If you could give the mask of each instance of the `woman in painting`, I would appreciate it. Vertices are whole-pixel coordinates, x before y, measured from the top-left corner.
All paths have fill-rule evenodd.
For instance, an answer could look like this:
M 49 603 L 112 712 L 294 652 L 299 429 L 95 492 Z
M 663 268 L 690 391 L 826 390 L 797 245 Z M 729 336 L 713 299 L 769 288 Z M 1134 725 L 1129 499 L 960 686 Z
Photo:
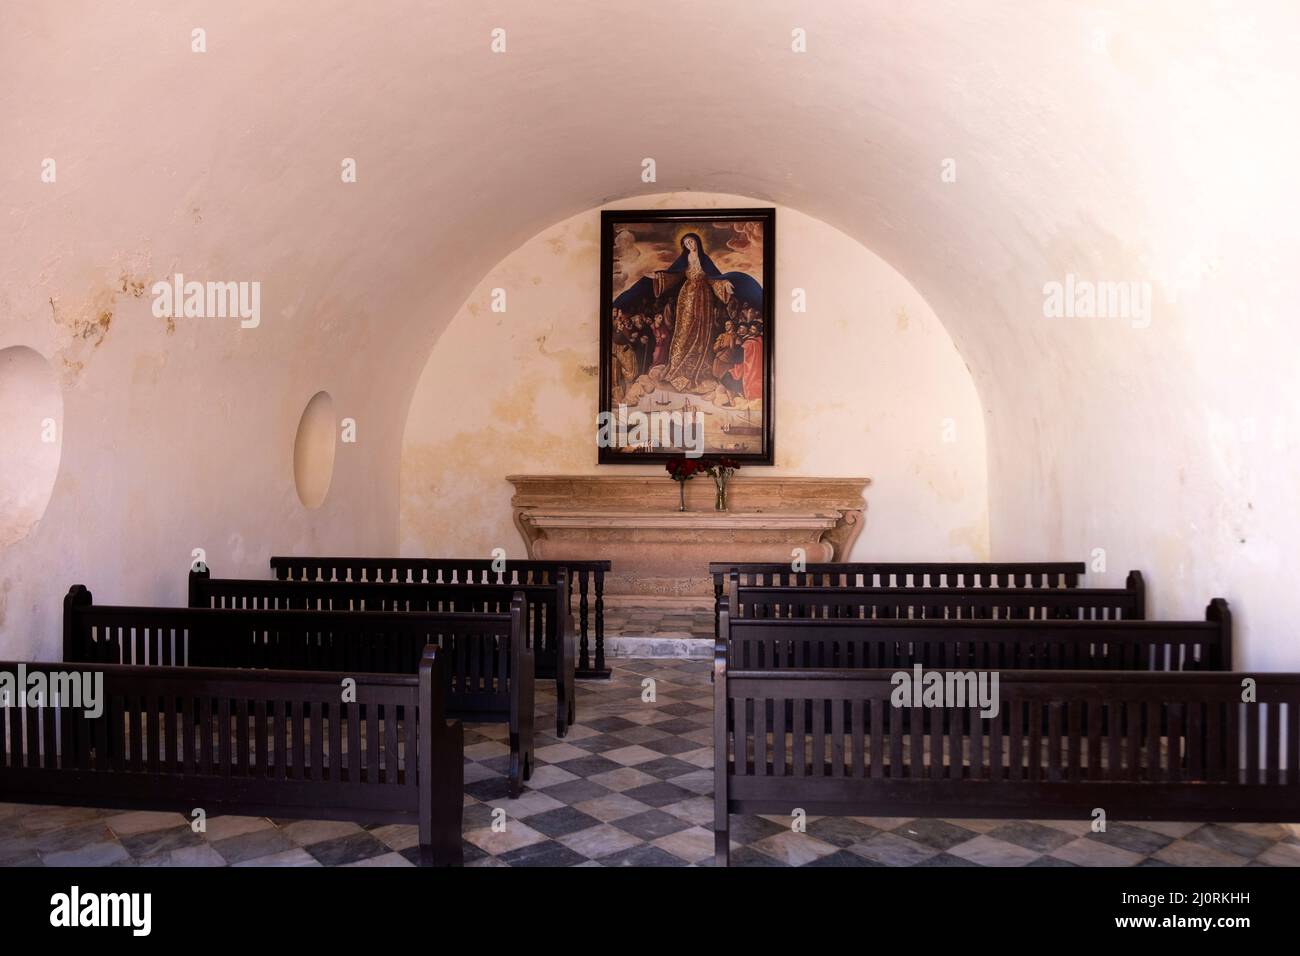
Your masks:
M 714 313 L 718 303 L 727 303 L 735 290 L 732 282 L 723 276 L 705 252 L 699 234 L 689 233 L 682 238 L 680 256 L 668 269 L 653 272 L 653 295 L 658 298 L 676 287 L 675 320 L 664 380 L 679 392 L 705 390 L 715 382 L 712 374 Z

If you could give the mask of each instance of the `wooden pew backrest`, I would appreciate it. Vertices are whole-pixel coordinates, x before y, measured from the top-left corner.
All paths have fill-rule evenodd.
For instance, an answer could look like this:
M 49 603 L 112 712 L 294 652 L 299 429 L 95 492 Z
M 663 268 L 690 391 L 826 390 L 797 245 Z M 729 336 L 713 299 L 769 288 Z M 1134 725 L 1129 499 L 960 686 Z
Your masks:
M 867 620 L 811 618 L 731 618 L 725 605 L 722 637 L 730 650 L 730 665 L 744 669 L 770 669 L 792 667 L 910 667 L 919 662 L 926 667 L 1110 670 L 1230 670 L 1232 665 L 1232 616 L 1225 600 L 1216 597 L 1207 607 L 1205 621 L 1155 621 L 997 620 Z
M 1145 617 L 1145 584 L 1139 571 L 1131 571 L 1124 588 L 1106 589 L 1063 588 L 870 588 L 742 585 L 739 573 L 733 571 L 728 581 L 727 605 L 733 619 L 750 617 L 906 619 L 910 618 L 973 619 L 1021 619 L 1140 620 Z
M 755 563 L 711 562 L 708 569 L 713 579 L 715 612 L 715 640 L 718 635 L 717 612 L 727 592 L 728 581 L 734 572 L 741 586 L 886 588 L 1075 587 L 1086 568 L 1083 562 L 863 562 L 813 563 L 796 572 L 791 563 Z M 734 616 L 736 606 L 733 599 L 731 606 Z
M 495 584 L 451 584 L 225 579 L 212 578 L 209 569 L 189 572 L 189 607 L 249 610 L 314 610 L 446 613 L 459 614 L 508 614 L 514 597 L 523 595 L 525 603 L 525 628 L 537 676 L 555 679 L 557 698 L 557 735 L 563 737 L 576 719 L 575 673 L 577 669 L 575 633 L 569 597 L 569 576 L 561 570 L 550 574 L 550 583 L 517 585 Z
M 611 672 L 605 662 L 604 637 L 604 582 L 613 565 L 607 560 L 575 560 L 555 561 L 506 559 L 503 569 L 495 559 L 296 556 L 273 556 L 269 562 L 274 575 L 279 580 L 313 581 L 486 583 L 491 584 L 550 584 L 561 571 L 567 579 L 571 605 L 576 603 L 575 638 L 576 677 L 608 679 Z
M 361 673 L 415 674 L 425 645 L 432 644 L 442 649 L 442 673 L 448 715 L 468 720 L 509 723 L 512 745 L 512 790 L 518 793 L 532 768 L 534 659 L 524 629 L 525 602 L 521 594 L 512 599 L 510 614 L 440 614 L 417 612 L 278 611 L 140 607 L 95 605 L 88 589 L 76 584 L 64 599 L 64 657 L 65 661 L 150 666 L 205 666 Z
M 1135 673 L 1107 671 L 1000 671 L 997 716 L 984 717 L 976 706 L 894 707 L 895 670 L 730 670 L 725 647 L 719 641 L 714 664 L 715 826 L 718 863 L 727 864 L 729 814 L 788 814 L 799 807 L 809 814 L 1090 820 L 1098 807 L 1112 820 L 1300 822 L 1300 674 L 1244 674 L 1227 672 Z M 1254 679 L 1255 700 L 1243 702 L 1243 677 Z
M 26 671 L 75 672 L 103 682 L 98 715 L 87 711 L 84 700 L 48 700 L 0 709 L 0 789 L 6 799 L 61 804 L 175 810 L 189 815 L 196 806 L 211 814 L 223 813 L 416 824 L 424 854 L 438 864 L 460 862 L 464 738 L 460 723 L 447 723 L 439 650 L 431 646 L 423 652 L 416 674 L 354 674 L 74 663 L 25 663 Z M 355 678 L 355 699 L 344 703 L 341 686 L 344 675 Z M 0 670 L 15 671 L 19 664 L 0 662 Z
M 796 572 L 790 563 L 741 563 L 711 562 L 708 569 L 716 581 L 725 581 L 733 570 L 739 572 L 743 585 L 846 587 L 1037 587 L 1076 587 L 1086 568 L 1083 562 L 873 562 L 813 563 Z

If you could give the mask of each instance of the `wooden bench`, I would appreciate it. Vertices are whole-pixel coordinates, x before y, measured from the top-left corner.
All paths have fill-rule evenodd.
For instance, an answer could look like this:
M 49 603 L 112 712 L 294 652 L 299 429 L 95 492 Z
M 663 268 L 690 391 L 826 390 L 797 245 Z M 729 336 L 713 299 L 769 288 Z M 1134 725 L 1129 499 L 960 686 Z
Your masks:
M 730 650 L 730 666 L 743 669 L 772 669 L 794 667 L 907 668 L 919 663 L 928 668 L 977 668 L 1159 671 L 1172 670 L 1232 670 L 1232 617 L 1226 601 L 1217 597 L 1207 606 L 1205 621 L 951 620 L 874 620 L 799 618 L 731 618 L 724 605 L 722 639 Z
M 0 794 L 5 801 L 108 808 L 245 815 L 416 825 L 422 861 L 440 866 L 462 863 L 463 725 L 447 720 L 442 652 L 431 645 L 423 649 L 416 674 L 364 674 L 76 663 L 0 663 L 0 670 L 84 674 L 102 683 L 101 716 L 87 714 L 83 701 L 50 701 L 0 709 Z M 356 679 L 355 702 L 342 704 L 340 686 L 345 675 Z
M 974 708 L 942 707 L 942 719 L 922 720 L 933 707 L 892 707 L 892 669 L 836 669 L 737 670 L 728 666 L 728 647 L 718 642 L 714 665 L 715 847 L 718 866 L 729 863 L 729 814 L 789 814 L 959 818 L 1090 819 L 1098 808 L 1111 820 L 1300 822 L 1300 674 L 1254 674 L 1256 703 L 1242 703 L 1244 674 L 1228 672 L 1001 671 L 998 716 L 986 720 Z
M 1079 578 L 1086 570 L 1083 562 L 880 562 L 816 563 L 796 572 L 790 563 L 754 563 L 714 562 L 709 564 L 715 595 L 715 639 L 718 635 L 717 615 L 731 575 L 736 572 L 741 586 L 891 588 L 1050 587 L 1077 587 Z M 734 615 L 736 605 L 730 605 Z
M 524 602 L 521 594 L 512 601 L 510 614 L 444 614 L 411 612 L 285 611 L 136 607 L 95 605 L 88 589 L 76 584 L 64 601 L 64 661 L 156 666 L 183 665 L 356 673 L 414 674 L 426 643 L 441 647 L 447 715 L 467 721 L 507 723 L 509 730 L 509 791 L 517 798 L 534 767 L 534 669 L 523 626 Z
M 1131 571 L 1123 588 L 1106 589 L 1062 588 L 897 588 L 741 586 L 738 573 L 733 572 L 728 583 L 727 607 L 735 618 L 920 619 L 1025 619 L 1142 620 L 1145 616 L 1145 587 L 1141 572 Z
M 552 575 L 553 583 L 513 585 L 475 584 L 380 583 L 376 582 L 216 579 L 208 569 L 189 571 L 188 605 L 197 608 L 280 610 L 363 610 L 462 613 L 508 613 L 514 596 L 522 594 L 525 601 L 525 627 L 533 653 L 536 676 L 555 678 L 557 700 L 557 736 L 564 737 L 576 719 L 575 666 L 575 638 L 568 594 L 568 576 L 561 572 Z
M 442 582 L 508 584 L 551 583 L 552 576 L 561 571 L 568 571 L 570 600 L 577 603 L 577 641 L 576 676 L 581 679 L 610 679 L 611 671 L 605 662 L 604 625 L 604 582 L 613 565 L 607 560 L 506 560 L 503 571 L 496 570 L 497 562 L 490 559 L 464 558 L 381 558 L 273 556 L 269 563 L 276 578 L 290 580 L 324 580 Z

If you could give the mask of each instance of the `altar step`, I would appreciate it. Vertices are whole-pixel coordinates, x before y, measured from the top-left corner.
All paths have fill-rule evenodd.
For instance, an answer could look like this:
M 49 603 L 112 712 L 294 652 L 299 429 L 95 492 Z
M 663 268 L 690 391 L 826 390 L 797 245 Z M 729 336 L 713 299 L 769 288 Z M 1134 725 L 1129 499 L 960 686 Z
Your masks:
M 656 635 L 606 637 L 606 658 L 611 659 L 644 658 L 684 658 L 707 659 L 712 657 L 714 644 L 712 636 L 704 638 L 674 634 L 654 634 Z
M 699 601 L 671 606 L 654 606 L 649 602 L 626 603 L 619 601 L 605 610 L 605 651 L 607 658 L 709 658 L 713 655 L 714 629 L 712 603 Z

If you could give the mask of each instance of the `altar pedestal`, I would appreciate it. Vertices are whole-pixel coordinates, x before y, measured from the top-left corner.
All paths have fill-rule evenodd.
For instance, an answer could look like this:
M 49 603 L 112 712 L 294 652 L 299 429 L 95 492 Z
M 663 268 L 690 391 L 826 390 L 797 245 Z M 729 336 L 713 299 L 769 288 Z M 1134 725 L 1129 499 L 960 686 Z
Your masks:
M 808 563 L 845 560 L 862 527 L 866 479 L 756 477 L 737 475 L 728 485 L 729 510 L 714 510 L 715 485 L 707 476 L 686 482 L 687 511 L 678 511 L 679 486 L 665 476 L 508 476 L 517 491 L 512 500 L 515 522 L 533 560 L 609 559 L 614 570 L 606 576 L 606 601 L 612 606 L 679 607 L 712 607 L 714 588 L 706 566 L 712 561 L 763 562 L 790 561 L 799 548 Z

